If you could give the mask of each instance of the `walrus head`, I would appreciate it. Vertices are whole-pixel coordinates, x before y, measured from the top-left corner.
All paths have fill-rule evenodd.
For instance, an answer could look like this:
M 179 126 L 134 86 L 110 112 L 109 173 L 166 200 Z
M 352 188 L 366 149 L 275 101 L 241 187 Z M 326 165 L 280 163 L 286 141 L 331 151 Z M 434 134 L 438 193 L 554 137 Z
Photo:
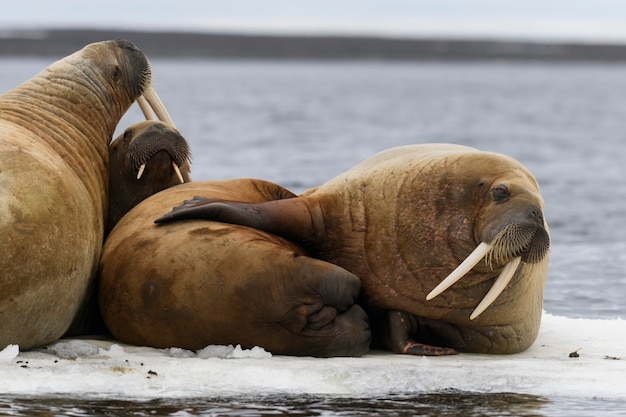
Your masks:
M 169 124 L 163 122 L 150 120 L 137 123 L 130 126 L 112 142 L 109 148 L 109 209 L 106 232 L 110 231 L 120 218 L 142 200 L 158 192 L 175 185 L 191 181 L 190 174 L 190 163 L 191 153 L 188 143 L 178 130 Z
M 119 40 L 89 44 L 79 51 L 55 63 L 49 67 L 48 71 L 53 70 L 57 67 L 68 64 L 74 67 L 76 72 L 91 73 L 95 61 L 101 67 L 105 67 L 110 77 L 110 83 L 123 86 L 128 93 L 131 102 L 136 100 L 148 120 L 161 120 L 173 125 L 173 121 L 152 85 L 152 72 L 150 63 L 146 55 L 130 41 L 122 39 Z M 106 55 L 101 51 L 101 45 L 109 42 L 117 48 L 117 53 Z M 102 102 L 111 105 L 116 103 L 109 103 L 110 99 L 102 97 Z M 127 109 L 121 109 L 121 116 Z
M 530 190 L 539 190 L 536 181 L 528 172 L 517 173 L 516 181 L 509 182 L 501 181 L 494 183 L 481 179 L 476 186 L 485 202 L 476 221 L 476 230 L 478 245 L 464 261 L 427 295 L 426 299 L 430 300 L 443 292 L 463 277 L 482 260 L 490 269 L 503 268 L 489 291 L 471 314 L 470 319 L 475 319 L 492 303 L 506 287 L 521 263 L 536 264 L 544 260 L 549 251 L 550 239 L 547 224 L 543 215 L 543 202 L 539 193 Z M 532 182 L 532 187 L 526 186 L 525 182 Z

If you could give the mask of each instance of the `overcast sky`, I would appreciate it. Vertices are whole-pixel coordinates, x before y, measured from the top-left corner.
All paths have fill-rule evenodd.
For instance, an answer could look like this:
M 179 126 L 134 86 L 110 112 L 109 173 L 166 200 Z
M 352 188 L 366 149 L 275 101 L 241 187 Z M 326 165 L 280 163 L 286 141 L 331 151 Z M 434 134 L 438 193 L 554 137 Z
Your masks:
M 128 28 L 133 29 L 292 33 L 316 34 L 321 33 L 402 36 L 420 36 L 475 37 L 604 42 L 626 42 L 626 0 L 164 0 L 104 0 L 16 0 L 2 3 L 0 14 L 0 30 L 49 27 Z

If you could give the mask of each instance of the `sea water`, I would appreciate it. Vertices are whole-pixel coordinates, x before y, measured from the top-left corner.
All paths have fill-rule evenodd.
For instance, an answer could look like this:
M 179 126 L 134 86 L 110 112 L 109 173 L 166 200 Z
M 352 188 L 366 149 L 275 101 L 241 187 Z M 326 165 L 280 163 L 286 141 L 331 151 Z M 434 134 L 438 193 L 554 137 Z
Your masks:
M 513 156 L 530 169 L 539 180 L 552 237 L 551 259 L 544 308 L 551 316 L 585 319 L 571 330 L 585 334 L 606 321 L 626 317 L 626 227 L 626 181 L 626 65 L 589 63 L 435 62 L 346 62 L 152 59 L 153 84 L 181 132 L 192 145 L 192 178 L 196 180 L 254 177 L 274 181 L 296 192 L 319 185 L 377 152 L 390 147 L 414 143 L 443 142 L 462 144 Z M 377 395 L 365 390 L 366 395 L 263 392 L 247 393 L 245 389 L 208 396 L 184 398 L 162 394 L 156 398 L 91 398 L 84 400 L 76 396 L 0 395 L 0 414 L 17 415 L 236 415 L 519 415 L 621 415 L 626 410 L 624 398 L 593 398 L 552 391 L 547 396 L 530 394 L 512 384 L 510 392 L 489 393 L 484 390 L 438 388 L 430 392 L 390 392 Z M 1 59 L 0 64 L 0 93 L 14 87 L 51 63 L 44 59 Z M 121 122 L 116 134 L 143 117 L 134 106 Z

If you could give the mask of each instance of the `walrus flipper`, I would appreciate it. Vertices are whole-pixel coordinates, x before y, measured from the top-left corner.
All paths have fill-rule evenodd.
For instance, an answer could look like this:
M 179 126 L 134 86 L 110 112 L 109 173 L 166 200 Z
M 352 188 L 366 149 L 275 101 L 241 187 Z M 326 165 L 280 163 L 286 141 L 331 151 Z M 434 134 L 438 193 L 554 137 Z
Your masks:
M 283 313 L 283 326 L 290 331 L 293 345 L 292 349 L 296 354 L 327 357 L 338 356 L 361 356 L 369 350 L 371 335 L 368 318 L 364 310 L 357 303 L 360 287 L 360 280 L 348 271 L 333 264 L 305 256 L 299 256 L 291 262 L 294 274 L 290 284 L 284 283 L 286 290 L 281 304 L 288 305 L 295 301 L 299 306 Z
M 299 240 L 308 238 L 323 228 L 315 221 L 322 216 L 312 214 L 308 205 L 303 199 L 290 197 L 257 203 L 243 202 L 196 196 L 191 200 L 186 200 L 182 205 L 175 207 L 168 213 L 153 221 L 158 224 L 181 220 L 198 219 L 209 220 L 246 226 L 291 239 Z
M 385 322 L 382 327 L 384 332 L 383 337 L 383 342 L 386 348 L 396 353 L 408 354 L 426 356 L 434 356 L 453 355 L 458 353 L 456 350 L 446 347 L 435 346 L 419 342 L 413 339 L 421 329 L 417 317 L 404 311 L 388 311 L 385 318 Z
M 211 220 L 226 223 L 243 225 L 263 230 L 261 226 L 260 210 L 255 209 L 256 204 L 241 202 L 227 201 L 214 198 L 196 196 L 191 200 L 185 200 L 182 205 L 174 207 L 170 212 L 153 221 L 158 224 L 182 220 L 198 219 Z

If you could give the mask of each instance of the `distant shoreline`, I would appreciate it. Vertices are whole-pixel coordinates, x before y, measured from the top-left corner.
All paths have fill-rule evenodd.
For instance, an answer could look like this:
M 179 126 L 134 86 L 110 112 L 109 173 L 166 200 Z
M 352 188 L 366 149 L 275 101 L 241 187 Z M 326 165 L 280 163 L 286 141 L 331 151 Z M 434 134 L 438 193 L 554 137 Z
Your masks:
M 132 41 L 150 57 L 187 58 L 218 58 L 320 60 L 502 60 L 527 61 L 604 61 L 615 62 L 626 61 L 626 44 L 553 43 L 497 40 L 410 39 L 360 36 L 322 36 L 268 35 L 180 32 L 158 32 L 115 30 L 42 29 L 38 30 L 22 30 L 0 31 L 0 56 L 24 57 L 29 56 L 62 57 L 78 50 L 87 44 L 103 40 L 122 38 Z

